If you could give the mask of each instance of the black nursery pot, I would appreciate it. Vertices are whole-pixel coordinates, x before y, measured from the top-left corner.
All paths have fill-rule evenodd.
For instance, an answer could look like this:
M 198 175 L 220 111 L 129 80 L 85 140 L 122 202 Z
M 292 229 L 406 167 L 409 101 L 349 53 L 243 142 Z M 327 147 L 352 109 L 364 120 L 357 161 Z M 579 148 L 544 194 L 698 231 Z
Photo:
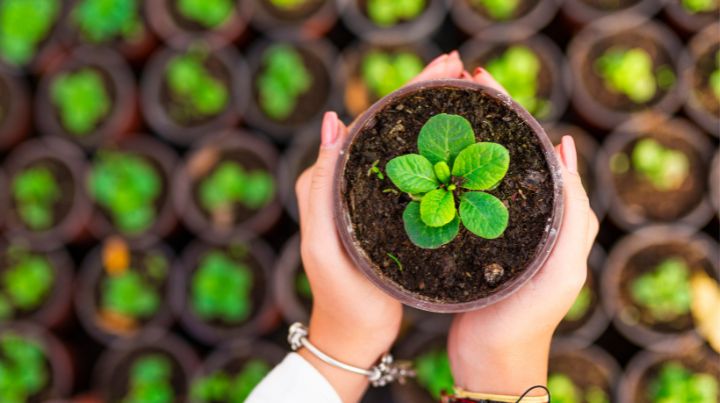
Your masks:
M 631 292 L 633 280 L 639 276 L 652 270 L 660 263 L 669 258 L 678 258 L 683 260 L 690 270 L 691 274 L 703 272 L 717 282 L 720 277 L 719 259 L 717 244 L 708 236 L 680 226 L 656 226 L 645 228 L 620 240 L 610 253 L 602 279 L 602 301 L 616 328 L 628 339 L 641 346 L 656 351 L 683 351 L 703 344 L 702 340 L 696 331 L 694 322 L 690 312 L 667 321 L 660 321 L 654 318 L 648 309 L 637 304 L 633 299 Z
M 184 403 L 189 401 L 188 381 L 195 368 L 200 364 L 195 351 L 184 341 L 171 334 L 158 329 L 151 329 L 140 336 L 131 339 L 115 341 L 104 353 L 100 358 L 95 370 L 96 376 L 95 383 L 101 394 L 103 401 L 112 402 L 120 402 L 126 396 L 129 386 L 131 368 L 136 361 L 144 357 L 153 356 L 165 358 L 171 363 L 171 375 L 169 381 L 175 394 L 173 402 Z
M 579 26 L 589 23 L 601 18 L 605 17 L 616 18 L 620 12 L 623 16 L 628 15 L 636 15 L 643 18 L 648 18 L 660 10 L 664 3 L 664 0 L 621 0 L 617 1 L 609 0 L 564 0 L 563 9 L 563 13 L 574 25 Z
M 531 37 L 522 40 L 510 41 L 503 39 L 492 41 L 481 39 L 471 39 L 461 47 L 460 52 L 467 64 L 469 71 L 473 71 L 476 67 L 487 67 L 488 62 L 500 56 L 512 46 L 524 46 L 531 50 L 540 61 L 540 69 L 537 80 L 537 98 L 547 100 L 550 104 L 550 110 L 546 116 L 535 118 L 543 122 L 556 121 L 566 110 L 570 93 L 571 79 L 565 68 L 566 62 L 562 52 L 552 41 L 542 34 L 536 34 Z M 463 0 L 457 3 L 462 4 Z
M 197 140 L 207 133 L 234 126 L 238 123 L 246 107 L 248 100 L 248 93 L 247 83 L 248 71 L 245 62 L 236 50 L 232 47 L 225 47 L 213 50 L 207 49 L 204 44 L 199 47 L 208 50 L 208 56 L 204 62 L 204 66 L 215 80 L 219 80 L 228 91 L 228 100 L 224 110 L 215 115 L 201 118 L 197 117 L 188 118 L 182 121 L 172 115 L 174 110 L 179 110 L 180 106 L 174 99 L 166 79 L 166 72 L 169 62 L 175 57 L 180 56 L 193 47 L 179 49 L 164 48 L 155 53 L 147 64 L 143 73 L 142 83 L 142 108 L 144 117 L 152 128 L 170 141 L 179 145 L 187 145 Z
M 506 20 L 496 20 L 482 6 L 473 4 L 473 0 L 461 0 L 451 2 L 451 15 L 456 24 L 470 36 L 477 36 L 483 39 L 504 40 L 519 40 L 533 36 L 550 22 L 557 12 L 559 6 L 562 1 L 558 0 L 520 0 L 516 9 L 511 17 Z
M 366 42 L 377 44 L 398 44 L 409 43 L 429 37 L 441 24 L 447 12 L 447 6 L 445 0 L 427 0 L 424 10 L 415 19 L 407 21 L 401 21 L 394 25 L 387 27 L 378 26 L 369 17 L 367 11 L 367 4 L 370 0 L 347 0 L 342 10 L 342 19 L 346 26 L 358 37 L 362 38 Z
M 696 32 L 710 25 L 718 20 L 718 14 L 720 11 L 720 5 L 716 4 L 714 10 L 694 13 L 688 11 L 682 4 L 684 0 L 669 0 L 664 9 L 665 13 L 672 24 L 681 30 L 687 32 Z M 716 37 L 717 35 L 717 27 L 716 29 Z
M 312 300 L 300 294 L 298 287 L 301 276 L 304 272 L 300 254 L 300 239 L 299 234 L 296 234 L 285 243 L 275 266 L 273 277 L 274 295 L 277 305 L 280 310 L 283 317 L 288 323 L 300 322 L 307 323 L 312 306 Z
M 278 196 L 278 187 L 283 185 L 275 180 L 277 171 L 278 159 L 275 149 L 271 144 L 255 135 L 238 131 L 227 131 L 207 137 L 196 144 L 187 158 L 182 168 L 176 173 L 174 181 L 175 187 L 174 199 L 176 208 L 188 228 L 205 240 L 217 243 L 225 242 L 229 238 L 237 239 L 241 238 L 246 239 L 266 232 L 273 227 L 280 217 L 282 209 Z M 201 181 L 223 162 L 235 162 L 247 171 L 264 170 L 274 177 L 275 183 L 275 193 L 268 203 L 255 211 L 237 202 L 233 202 L 232 218 L 227 221 L 218 221 L 201 205 L 200 192 Z
M 649 224 L 682 224 L 697 228 L 704 226 L 712 216 L 712 209 L 707 198 L 708 173 L 712 157 L 713 147 L 706 137 L 691 124 L 683 119 L 671 119 L 657 115 L 643 115 L 621 126 L 607 138 L 603 146 L 604 151 L 597 160 L 596 171 L 599 183 L 610 198 L 610 215 L 617 224 L 626 229 L 631 230 Z M 664 147 L 680 151 L 686 155 L 690 166 L 688 176 L 677 189 L 661 191 L 637 172 L 633 163 L 624 174 L 612 172 L 613 159 L 623 154 L 630 158 L 637 142 L 645 138 L 653 139 Z
M 137 99 L 136 86 L 131 70 L 122 57 L 112 50 L 105 48 L 93 48 L 85 47 L 77 50 L 52 65 L 40 81 L 38 92 L 35 102 L 35 110 L 38 126 L 42 133 L 48 136 L 59 136 L 76 143 L 86 148 L 94 148 L 127 135 L 139 125 L 139 114 L 137 110 Z M 88 134 L 73 134 L 64 126 L 58 107 L 52 102 L 52 84 L 61 74 L 71 74 L 86 69 L 98 73 L 102 79 L 104 89 L 110 101 L 110 110 L 96 125 Z
M 257 238 L 249 242 L 228 240 L 222 245 L 207 244 L 197 241 L 185 249 L 181 259 L 182 266 L 173 278 L 171 303 L 175 314 L 179 317 L 184 328 L 198 340 L 208 345 L 212 345 L 239 337 L 254 337 L 266 334 L 275 328 L 280 319 L 272 296 L 272 276 L 271 271 L 275 262 L 275 257 L 269 246 Z M 192 281 L 201 261 L 207 253 L 216 250 L 230 256 L 240 247 L 246 255 L 241 259 L 233 257 L 233 261 L 244 263 L 252 273 L 252 288 L 249 294 L 252 306 L 249 318 L 239 323 L 229 323 L 219 318 L 205 320 L 198 315 L 192 305 Z
M 332 44 L 324 39 L 316 39 L 308 41 L 301 41 L 295 39 L 282 42 L 272 42 L 268 40 L 259 41 L 250 48 L 248 56 L 248 62 L 250 67 L 251 97 L 246 117 L 248 124 L 271 136 L 276 140 L 287 141 L 300 127 L 318 122 L 322 113 L 329 109 L 334 109 L 336 102 L 336 88 L 342 79 L 336 50 Z M 312 78 L 312 84 L 306 92 L 298 96 L 294 110 L 285 118 L 281 120 L 272 119 L 261 107 L 259 101 L 260 97 L 258 85 L 259 78 L 265 69 L 264 55 L 272 46 L 286 44 L 299 53 L 303 63 Z
M 336 223 L 342 242 L 353 261 L 370 280 L 388 294 L 413 307 L 434 312 L 457 312 L 477 309 L 501 300 L 516 291 L 536 273 L 545 261 L 555 242 L 563 213 L 562 184 L 560 163 L 543 129 L 526 111 L 504 94 L 469 81 L 451 79 L 428 81 L 409 85 L 380 100 L 356 120 L 341 153 L 336 171 L 334 197 Z M 453 241 L 438 249 L 420 249 L 411 243 L 405 231 L 402 218 L 404 209 L 410 200 L 406 195 L 382 191 L 391 185 L 366 174 L 375 161 L 382 168 L 394 156 L 416 152 L 417 135 L 420 129 L 430 117 L 440 113 L 459 114 L 470 122 L 477 140 L 497 142 L 508 148 L 511 161 L 507 176 L 492 193 L 509 202 L 509 224 L 502 237 L 492 240 L 480 238 L 463 229 Z M 495 277 L 492 286 L 485 278 L 485 266 L 492 262 L 503 268 L 500 278 Z M 404 270 L 396 270 L 396 262 L 386 255 L 389 251 L 403 264 Z
M 0 150 L 9 148 L 20 142 L 26 135 L 30 126 L 29 95 L 25 80 L 19 75 L 0 65 Z
M 9 238 L 21 237 L 27 240 L 34 249 L 49 250 L 70 243 L 80 238 L 86 228 L 90 214 L 90 203 L 84 191 L 83 173 L 86 168 L 85 155 L 71 143 L 56 137 L 46 137 L 25 142 L 11 153 L 4 164 L 8 177 L 8 196 L 11 208 L 7 210 L 7 234 Z M 13 196 L 12 187 L 17 177 L 28 169 L 47 169 L 53 177 L 58 187 L 58 199 L 53 206 L 53 223 L 48 229 L 37 230 L 29 226 L 19 213 L 20 201 Z
M 132 248 L 128 249 L 129 259 L 127 270 L 132 270 L 138 272 L 146 282 L 149 277 L 147 264 L 145 259 L 151 256 L 161 256 L 167 263 L 166 272 L 164 280 L 158 283 L 152 282 L 153 288 L 157 293 L 160 299 L 160 304 L 157 311 L 150 317 L 139 320 L 135 327 L 131 329 L 114 329 L 111 322 L 103 318 L 102 312 L 103 281 L 109 277 L 104 264 L 103 245 L 99 245 L 85 257 L 78 278 L 77 286 L 78 290 L 74 299 L 75 310 L 82 325 L 93 338 L 104 344 L 108 345 L 117 340 L 125 340 L 138 337 L 149 329 L 167 329 L 173 320 L 170 304 L 170 282 L 172 274 L 175 268 L 173 251 L 163 243 L 159 243 L 147 248 Z
M 233 0 L 233 9 L 230 15 L 220 24 L 214 27 L 208 27 L 183 15 L 179 9 L 177 1 L 155 0 L 149 0 L 144 3 L 145 13 L 148 18 L 148 22 L 152 29 L 169 45 L 176 48 L 185 47 L 198 40 L 203 41 L 209 47 L 213 49 L 222 47 L 237 40 L 245 31 L 250 12 L 248 0 Z
M 602 19 L 588 26 L 574 37 L 568 48 L 569 67 L 572 73 L 573 83 L 573 105 L 582 118 L 591 124 L 600 128 L 609 129 L 614 127 L 636 114 L 651 108 L 659 113 L 672 114 L 680 105 L 684 95 L 684 87 L 680 74 L 687 62 L 686 57 L 678 57 L 682 52 L 682 45 L 676 35 L 660 23 L 643 20 L 636 16 L 627 16 Z M 625 95 L 608 89 L 596 67 L 596 60 L 613 47 L 625 49 L 640 48 L 647 52 L 653 61 L 653 69 L 652 74 L 656 75 L 659 68 L 666 65 L 674 74 L 675 82 L 667 89 L 657 88 L 653 97 L 644 103 L 635 103 Z
M 280 39 L 287 39 L 295 37 L 310 38 L 318 38 L 324 36 L 333 26 L 337 20 L 340 2 L 329 0 L 307 0 L 302 4 L 290 10 L 281 9 L 273 4 L 271 0 L 249 0 L 249 5 L 254 10 L 251 22 L 255 28 L 272 37 Z
M 315 163 L 320 145 L 320 128 L 313 125 L 305 129 L 298 135 L 294 138 L 282 157 L 279 162 L 278 171 L 278 188 L 279 196 L 285 209 L 295 222 L 299 222 L 299 214 L 297 200 L 295 190 L 295 184 L 300 175 L 308 168 Z
M 622 372 L 620 367 L 614 358 L 604 350 L 596 346 L 587 346 L 582 343 L 576 343 L 572 339 L 560 342 L 554 342 L 551 350 L 548 370 L 550 378 L 555 374 L 567 376 L 578 389 L 582 390 L 584 395 L 591 389 L 595 388 L 604 391 L 609 401 L 615 401 L 616 388 Z
M 687 69 L 683 73 L 683 77 L 688 87 L 688 95 L 684 109 L 691 118 L 708 132 L 720 137 L 720 100 L 714 94 L 709 82 L 712 73 L 720 68 L 716 58 L 720 50 L 720 23 L 716 23 L 709 26 L 693 37 L 687 47 L 691 62 Z

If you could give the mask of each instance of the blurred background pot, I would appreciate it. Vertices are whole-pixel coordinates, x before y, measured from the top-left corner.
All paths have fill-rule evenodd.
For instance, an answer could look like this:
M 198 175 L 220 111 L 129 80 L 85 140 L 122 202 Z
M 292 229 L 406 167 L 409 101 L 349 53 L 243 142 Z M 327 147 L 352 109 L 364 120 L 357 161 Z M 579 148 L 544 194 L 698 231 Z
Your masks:
M 0 65 L 0 150 L 9 148 L 15 145 L 25 137 L 30 127 L 29 95 L 27 86 L 25 80 L 18 74 Z
M 333 27 L 338 17 L 338 10 L 343 2 L 332 0 L 305 0 L 287 5 L 283 1 L 271 0 L 249 0 L 253 13 L 251 22 L 256 29 L 270 36 L 278 39 L 303 38 L 318 38 L 323 36 Z
M 570 401 L 593 402 L 610 402 L 615 400 L 615 387 L 621 375 L 621 369 L 613 357 L 599 347 L 592 346 L 588 347 L 583 342 L 577 343 L 570 339 L 559 342 L 554 342 L 550 353 L 548 387 L 553 398 L 558 401 L 566 401 L 569 397 Z
M 521 0 L 514 2 L 507 0 L 507 4 L 516 4 L 512 8 L 505 5 L 499 7 L 499 3 L 480 0 L 458 0 L 451 2 L 451 15 L 456 24 L 470 36 L 474 36 L 481 40 L 489 39 L 494 40 L 514 41 L 532 37 L 549 23 L 556 14 L 561 0 Z
M 713 74 L 717 75 L 720 67 L 720 23 L 716 23 L 709 26 L 693 37 L 687 47 L 691 62 L 687 69 L 682 73 L 687 84 L 689 93 L 685 105 L 685 111 L 693 120 L 710 133 L 716 136 L 720 136 L 720 95 L 712 88 L 711 79 Z
M 307 323 L 312 306 L 312 294 L 309 283 L 302 264 L 300 253 L 300 236 L 297 234 L 290 238 L 284 245 L 273 272 L 274 297 L 283 317 L 287 323 L 291 323 L 298 322 Z
M 313 125 L 308 127 L 296 136 L 295 136 L 279 162 L 278 173 L 278 192 L 286 211 L 295 222 L 299 223 L 299 214 L 295 189 L 295 184 L 300 175 L 308 168 L 315 163 L 320 145 L 320 127 Z
M 631 15 L 636 15 L 644 19 L 648 18 L 660 10 L 666 0 L 621 0 L 617 1 L 609 0 L 565 0 L 563 6 L 563 13 L 575 26 L 591 23 L 601 18 L 610 16 L 613 18 L 620 16 Z
M 685 0 L 668 0 L 664 10 L 671 23 L 686 32 L 696 32 L 704 28 L 717 21 L 720 10 L 720 3 L 715 1 L 705 2 L 696 2 Z
M 422 2 L 422 10 L 413 10 L 413 16 L 408 18 L 398 15 L 394 11 L 388 20 L 386 15 L 382 17 L 382 23 L 378 24 L 379 17 L 374 17 L 375 13 L 369 11 L 372 3 L 380 7 L 383 1 L 361 0 L 346 0 L 342 12 L 342 18 L 347 27 L 356 35 L 368 43 L 383 44 L 399 44 L 413 42 L 430 36 L 441 24 L 447 12 L 447 6 L 444 0 L 427 0 Z
M 398 361 L 406 360 L 412 362 L 417 376 L 408 380 L 405 384 L 393 383 L 390 387 L 394 401 L 400 403 L 431 403 L 439 401 L 442 392 L 452 393 L 454 384 L 446 347 L 447 333 L 430 333 L 416 332 L 406 339 L 399 341 L 395 356 Z

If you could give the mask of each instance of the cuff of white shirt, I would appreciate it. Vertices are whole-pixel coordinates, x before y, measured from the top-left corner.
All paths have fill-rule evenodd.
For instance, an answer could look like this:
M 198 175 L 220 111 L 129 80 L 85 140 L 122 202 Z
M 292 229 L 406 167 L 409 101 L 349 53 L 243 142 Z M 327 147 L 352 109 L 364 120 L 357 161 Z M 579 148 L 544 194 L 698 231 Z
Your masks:
M 247 403 L 343 403 L 337 393 L 324 376 L 313 366 L 297 353 L 289 353 L 282 362 L 273 369 L 253 391 L 246 401 Z

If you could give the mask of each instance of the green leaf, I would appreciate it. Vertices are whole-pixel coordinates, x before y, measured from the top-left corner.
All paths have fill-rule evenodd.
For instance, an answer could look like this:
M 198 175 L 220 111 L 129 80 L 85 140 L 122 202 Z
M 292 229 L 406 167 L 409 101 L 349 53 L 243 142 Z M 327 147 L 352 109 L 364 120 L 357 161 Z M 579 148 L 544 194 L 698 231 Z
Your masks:
M 456 216 L 456 210 L 454 200 L 453 193 L 443 189 L 436 189 L 428 193 L 421 199 L 420 206 L 420 212 L 422 221 L 427 225 L 431 227 L 441 227 L 451 222 Z
M 420 154 L 424 156 L 434 164 L 444 160 L 451 167 L 456 157 L 461 151 L 475 142 L 475 136 L 472 128 L 469 122 L 460 115 L 439 114 L 430 118 L 421 129 L 418 139 L 418 147 Z
M 492 195 L 482 192 L 468 192 L 462 196 L 459 209 L 460 215 L 464 226 L 470 231 L 476 235 L 488 239 L 494 239 L 502 235 L 508 224 L 509 214 L 507 209 L 499 199 Z
M 428 249 L 435 249 L 453 240 L 458 234 L 460 221 L 458 215 L 449 223 L 441 227 L 432 227 L 428 226 L 422 221 L 420 213 L 420 202 L 413 201 L 408 204 L 403 214 L 404 227 L 412 243 L 421 248 Z
M 461 151 L 453 167 L 453 176 L 458 176 L 464 179 L 462 187 L 471 190 L 482 190 L 491 189 L 500 182 L 507 172 L 510 160 L 509 151 L 503 146 L 497 143 L 481 142 L 470 146 Z
M 450 169 L 448 165 L 445 161 L 440 161 L 434 165 L 434 171 L 437 178 L 440 182 L 447 184 L 450 179 Z
M 386 171 L 391 180 L 398 188 L 404 192 L 414 194 L 424 194 L 436 188 L 439 184 L 435 176 L 433 166 L 430 161 L 421 155 L 415 154 L 409 154 L 397 157 L 388 162 L 386 166 Z

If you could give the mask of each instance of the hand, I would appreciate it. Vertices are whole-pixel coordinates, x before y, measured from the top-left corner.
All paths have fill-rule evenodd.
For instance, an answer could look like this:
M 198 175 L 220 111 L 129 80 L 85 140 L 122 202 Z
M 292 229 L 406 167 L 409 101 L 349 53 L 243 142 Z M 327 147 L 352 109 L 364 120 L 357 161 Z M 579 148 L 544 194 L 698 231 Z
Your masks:
M 398 335 L 402 317 L 402 308 L 400 303 L 377 288 L 356 268 L 344 250 L 336 230 L 333 215 L 333 184 L 334 172 L 339 152 L 349 132 L 334 112 L 327 112 L 324 117 L 321 132 L 321 145 L 317 162 L 302 174 L 295 185 L 300 214 L 301 240 L 301 255 L 313 294 L 313 305 L 309 328 L 309 340 L 322 351 L 334 358 L 346 363 L 363 368 L 370 368 L 388 350 Z M 367 378 L 327 365 L 302 348 L 299 353 L 319 370 L 333 386 L 344 402 L 358 401 L 367 387 Z M 429 64 L 413 81 L 442 78 L 460 78 L 463 74 L 463 66 L 456 51 L 439 57 Z
M 532 386 L 546 384 L 548 358 L 551 339 L 555 329 L 572 305 L 586 278 L 586 262 L 598 230 L 598 221 L 590 208 L 587 196 L 577 171 L 577 159 L 574 140 L 566 135 L 555 149 L 562 163 L 565 210 L 558 240 L 546 263 L 534 277 L 519 290 L 506 299 L 486 308 L 456 315 L 451 327 L 448 340 L 448 352 L 456 385 L 470 391 L 514 395 L 519 395 Z M 477 69 L 473 77 L 477 82 L 504 91 L 484 69 Z

